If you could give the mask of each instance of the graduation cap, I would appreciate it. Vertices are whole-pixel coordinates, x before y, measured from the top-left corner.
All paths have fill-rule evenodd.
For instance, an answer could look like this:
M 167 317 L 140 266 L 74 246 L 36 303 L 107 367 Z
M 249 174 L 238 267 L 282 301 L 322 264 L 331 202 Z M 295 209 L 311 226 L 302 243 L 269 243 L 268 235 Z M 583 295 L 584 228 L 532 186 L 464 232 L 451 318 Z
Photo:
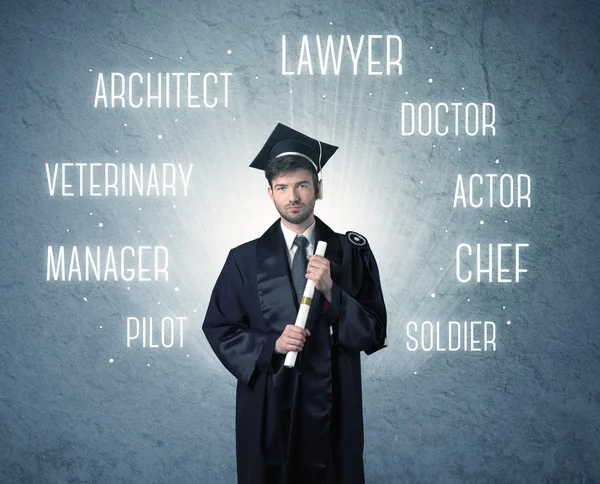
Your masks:
M 304 158 L 312 164 L 318 175 L 327 162 L 333 155 L 339 147 L 323 143 L 304 134 L 280 123 L 278 123 L 264 145 L 250 165 L 250 167 L 262 170 L 266 170 L 268 164 L 271 159 L 289 155 L 294 155 Z M 319 178 L 319 199 L 322 199 L 323 186 L 321 175 Z

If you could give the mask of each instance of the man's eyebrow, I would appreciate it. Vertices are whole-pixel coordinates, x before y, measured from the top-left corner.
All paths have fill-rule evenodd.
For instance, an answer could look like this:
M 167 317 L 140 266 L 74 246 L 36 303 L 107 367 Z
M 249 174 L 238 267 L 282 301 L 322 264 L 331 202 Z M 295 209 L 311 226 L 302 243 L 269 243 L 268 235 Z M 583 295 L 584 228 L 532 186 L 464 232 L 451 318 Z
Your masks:
M 273 186 L 275 187 L 286 187 L 290 185 L 291 184 L 288 184 L 278 183 Z M 295 183 L 295 185 L 297 185 L 309 183 L 309 180 L 303 180 Z

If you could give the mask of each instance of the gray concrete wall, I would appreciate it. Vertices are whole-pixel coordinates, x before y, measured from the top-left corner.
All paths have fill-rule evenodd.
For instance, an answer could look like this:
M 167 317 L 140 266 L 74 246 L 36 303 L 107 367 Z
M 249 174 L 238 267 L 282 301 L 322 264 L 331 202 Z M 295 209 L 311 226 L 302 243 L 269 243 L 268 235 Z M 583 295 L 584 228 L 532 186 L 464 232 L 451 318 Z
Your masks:
M 278 2 L 109 1 L 99 2 L 3 2 L 0 33 L 0 125 L 0 481 L 8 483 L 122 482 L 235 483 L 234 411 L 235 381 L 215 358 L 200 329 L 212 287 L 229 248 L 260 235 L 276 217 L 261 174 L 246 167 L 278 121 L 341 147 L 324 171 L 325 199 L 317 203 L 317 214 L 337 231 L 355 230 L 368 238 L 379 263 L 388 311 L 388 348 L 363 359 L 366 482 L 371 483 L 600 482 L 599 271 L 599 43 L 600 10 L 597 2 L 435 1 Z M 157 163 L 193 163 L 187 194 L 141 197 L 50 196 L 45 163 Z M 225 106 L 223 77 L 209 92 L 220 97 L 216 108 L 93 108 L 99 73 L 231 72 Z M 81 247 L 166 246 L 169 252 L 169 281 L 47 281 L 47 252 L 60 246 Z M 396 35 L 402 38 L 402 75 L 369 76 L 364 57 L 355 76 L 346 51 L 339 74 L 281 76 L 281 35 L 286 34 L 288 67 L 297 65 L 301 36 L 308 34 L 315 57 L 314 36 Z M 402 136 L 402 103 L 493 103 L 495 133 Z M 532 206 L 453 207 L 458 174 L 467 180 L 473 174 L 530 176 Z M 502 264 L 512 282 L 458 281 L 456 247 L 463 242 L 471 246 L 506 243 Z M 447 351 L 449 321 L 493 321 L 494 343 L 485 350 Z M 139 337 L 127 347 L 127 317 L 152 317 L 156 348 L 143 347 Z M 161 347 L 160 320 L 182 316 L 183 346 Z M 458 262 L 462 277 L 476 266 L 465 249 Z M 440 347 L 429 350 L 429 331 L 440 321 Z M 425 341 L 417 348 L 411 329 L 425 323 Z M 514 245 L 526 243 L 520 254 L 520 281 L 516 282 Z M 382 44 L 375 41 L 373 59 L 386 59 Z M 482 325 L 474 325 L 473 339 L 483 340 Z

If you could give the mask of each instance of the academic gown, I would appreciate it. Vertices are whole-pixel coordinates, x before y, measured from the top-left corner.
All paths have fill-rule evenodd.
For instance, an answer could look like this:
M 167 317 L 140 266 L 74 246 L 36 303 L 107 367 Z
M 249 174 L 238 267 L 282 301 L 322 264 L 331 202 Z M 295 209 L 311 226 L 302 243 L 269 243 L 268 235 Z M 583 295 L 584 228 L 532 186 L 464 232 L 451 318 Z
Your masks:
M 236 402 L 236 447 L 238 484 L 364 484 L 363 426 L 360 352 L 372 353 L 386 346 L 386 313 L 376 261 L 365 238 L 353 232 L 338 235 L 316 217 L 316 240 L 328 242 L 325 257 L 329 260 L 333 284 L 331 302 L 324 308 L 324 297 L 316 289 L 306 325 L 312 335 L 308 337 L 293 369 L 283 366 L 285 356 L 274 354 L 275 343 L 287 324 L 294 324 L 298 310 L 284 240 L 279 221 L 275 222 L 260 238 L 231 249 L 214 288 L 203 325 L 203 330 L 209 343 L 222 363 L 237 379 Z

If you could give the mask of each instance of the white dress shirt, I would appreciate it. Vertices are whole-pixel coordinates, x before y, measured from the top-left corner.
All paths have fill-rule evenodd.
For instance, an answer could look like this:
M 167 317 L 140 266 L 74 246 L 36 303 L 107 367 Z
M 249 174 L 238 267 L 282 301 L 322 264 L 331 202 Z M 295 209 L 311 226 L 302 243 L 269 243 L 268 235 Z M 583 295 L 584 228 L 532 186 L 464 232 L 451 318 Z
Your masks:
M 308 240 L 309 244 L 306 249 L 307 251 L 307 255 L 314 255 L 315 239 L 315 230 L 316 226 L 315 222 L 305 230 L 304 234 L 297 234 L 286 226 L 281 222 L 281 229 L 285 239 L 288 256 L 288 260 L 290 268 L 292 266 L 294 255 L 298 247 L 293 243 L 297 235 L 302 235 Z
M 297 234 L 287 227 L 281 222 L 281 229 L 285 239 L 290 269 L 292 265 L 294 254 L 298 247 L 294 243 Z M 314 223 L 306 229 L 302 235 L 308 239 L 309 243 L 307 247 L 307 255 L 313 255 L 316 241 L 315 238 L 316 237 L 315 230 L 316 224 Z M 330 337 L 333 333 L 333 329 L 330 324 Z

